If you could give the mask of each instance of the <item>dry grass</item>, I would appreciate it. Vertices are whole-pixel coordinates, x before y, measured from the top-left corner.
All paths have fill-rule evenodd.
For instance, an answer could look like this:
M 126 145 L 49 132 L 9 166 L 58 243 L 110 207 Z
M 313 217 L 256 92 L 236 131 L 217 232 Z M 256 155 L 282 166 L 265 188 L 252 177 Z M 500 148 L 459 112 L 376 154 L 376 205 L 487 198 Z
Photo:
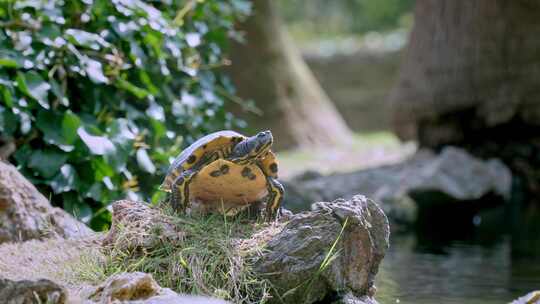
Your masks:
M 151 247 L 126 248 L 120 244 L 132 242 L 137 237 L 128 230 L 120 229 L 115 243 L 107 249 L 104 260 L 82 257 L 78 270 L 78 276 L 96 284 L 114 274 L 127 271 L 139 271 L 150 273 L 162 287 L 168 287 L 179 293 L 205 295 L 228 300 L 234 303 L 264 303 L 269 296 L 270 286 L 267 281 L 258 277 L 253 270 L 253 257 L 262 252 L 265 243 L 276 233 L 280 231 L 281 224 L 268 224 L 237 217 L 233 219 L 225 218 L 221 215 L 213 215 L 205 217 L 190 217 L 164 213 L 163 216 L 171 217 L 167 220 L 173 222 L 183 232 L 184 237 L 155 244 Z M 160 241 L 160 230 L 149 230 L 156 234 L 155 239 Z

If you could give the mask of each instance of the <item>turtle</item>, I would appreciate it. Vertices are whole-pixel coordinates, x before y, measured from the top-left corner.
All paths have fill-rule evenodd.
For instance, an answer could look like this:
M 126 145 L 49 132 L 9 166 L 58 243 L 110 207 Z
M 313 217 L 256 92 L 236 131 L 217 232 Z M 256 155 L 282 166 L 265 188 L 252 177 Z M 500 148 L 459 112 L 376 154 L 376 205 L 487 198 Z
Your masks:
M 179 212 L 184 212 L 196 210 L 203 212 L 221 211 L 227 214 L 234 214 L 248 206 L 260 203 L 266 198 L 265 218 L 268 221 L 277 217 L 283 199 L 284 189 L 282 185 L 278 180 L 278 165 L 275 154 L 270 150 L 273 142 L 273 136 L 270 130 L 260 132 L 253 136 L 248 137 L 232 130 L 223 130 L 206 135 L 199 139 L 182 151 L 172 163 L 165 177 L 160 189 L 171 193 L 170 202 L 173 208 Z

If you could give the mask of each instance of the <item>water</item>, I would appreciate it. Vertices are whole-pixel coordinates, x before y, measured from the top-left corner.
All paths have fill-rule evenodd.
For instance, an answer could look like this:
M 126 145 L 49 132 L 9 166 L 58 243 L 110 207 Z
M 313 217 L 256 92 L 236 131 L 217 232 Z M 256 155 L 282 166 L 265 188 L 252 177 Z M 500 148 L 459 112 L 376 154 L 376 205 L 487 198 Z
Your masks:
M 424 234 L 411 233 L 392 236 L 390 249 L 381 266 L 376 283 L 378 290 L 376 298 L 383 304 L 394 303 L 476 303 L 480 304 L 507 303 L 534 290 L 540 290 L 540 216 L 528 214 L 519 217 L 517 224 L 510 224 L 508 217 L 500 213 L 496 220 L 465 233 L 441 240 L 441 238 L 428 237 Z

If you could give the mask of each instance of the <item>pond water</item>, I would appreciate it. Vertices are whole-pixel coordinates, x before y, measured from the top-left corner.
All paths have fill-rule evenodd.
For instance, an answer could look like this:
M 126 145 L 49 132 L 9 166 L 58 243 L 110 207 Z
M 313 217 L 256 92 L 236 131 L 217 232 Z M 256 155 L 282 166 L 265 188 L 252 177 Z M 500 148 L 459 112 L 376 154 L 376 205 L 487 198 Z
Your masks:
M 376 283 L 378 289 L 376 298 L 383 304 L 394 303 L 476 303 L 480 304 L 507 303 L 534 290 L 540 289 L 540 212 L 520 216 L 516 219 L 502 211 L 485 225 L 471 225 L 472 229 L 461 229 L 455 234 L 445 234 L 441 237 L 440 231 L 432 232 L 427 236 L 425 232 L 391 235 L 391 247 L 380 268 Z M 479 222 L 482 217 L 476 217 L 475 221 Z

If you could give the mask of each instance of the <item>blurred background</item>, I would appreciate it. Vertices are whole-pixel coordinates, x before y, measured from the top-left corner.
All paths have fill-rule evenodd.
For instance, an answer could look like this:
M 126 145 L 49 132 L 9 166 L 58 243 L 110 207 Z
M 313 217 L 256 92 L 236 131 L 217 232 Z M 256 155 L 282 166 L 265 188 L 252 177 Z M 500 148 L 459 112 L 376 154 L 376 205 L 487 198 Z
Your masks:
M 307 210 L 312 202 L 362 193 L 377 200 L 388 215 L 392 228 L 391 247 L 377 278 L 380 303 L 505 303 L 540 286 L 540 39 L 540 5 L 532 1 L 468 0 L 296 0 L 171 1 L 2 1 L 0 9 L 0 158 L 12 163 L 49 199 L 98 231 L 110 227 L 110 202 L 125 197 L 158 203 L 166 197 L 157 189 L 172 159 L 197 138 L 220 129 L 233 129 L 248 135 L 264 129 L 272 129 L 286 191 L 285 208 L 295 211 Z

